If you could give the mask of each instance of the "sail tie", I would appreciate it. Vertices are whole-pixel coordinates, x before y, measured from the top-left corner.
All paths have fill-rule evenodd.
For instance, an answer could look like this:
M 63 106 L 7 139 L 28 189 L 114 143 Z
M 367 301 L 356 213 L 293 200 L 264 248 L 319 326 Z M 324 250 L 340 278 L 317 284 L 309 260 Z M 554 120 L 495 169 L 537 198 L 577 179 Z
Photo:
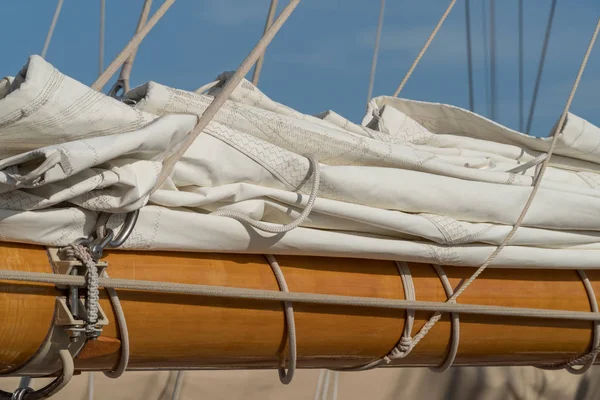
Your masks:
M 62 366 L 58 377 L 42 388 L 34 391 L 31 387 L 26 386 L 18 388 L 15 392 L 11 393 L 0 390 L 0 399 L 7 400 L 37 400 L 49 398 L 59 391 L 69 383 L 74 373 L 74 363 L 73 358 L 68 349 L 61 349 L 59 352 L 59 357 Z
M 120 99 L 122 95 L 130 90 L 130 78 L 132 67 L 139 47 L 139 43 L 133 50 L 122 66 L 119 77 L 109 92 L 109 96 Z M 150 10 L 152 4 L 152 0 L 145 0 L 135 33 L 139 33 L 147 22 Z M 122 91 L 121 95 L 118 93 Z
M 600 353 L 600 325 L 597 321 L 593 323 L 593 336 L 590 351 L 587 353 L 577 358 L 566 363 L 562 363 L 542 366 L 538 366 L 538 368 L 550 370 L 566 369 L 569 372 L 576 375 L 580 375 L 586 372 L 594 364 L 598 354 Z M 588 299 L 589 299 L 591 311 L 597 313 L 599 312 L 599 308 L 595 292 L 584 270 L 577 270 L 578 274 L 582 280 Z M 581 368 L 575 368 L 575 365 L 582 365 Z
M 456 299 L 472 284 L 495 259 L 498 255 L 508 244 L 516 232 L 523 223 L 529 209 L 538 191 L 541 186 L 541 182 L 555 148 L 557 142 L 560 135 L 560 131 L 563 126 L 572 102 L 589 58 L 590 54 L 600 30 L 600 18 L 599 18 L 583 59 L 560 119 L 555 131 L 546 157 L 541 164 L 538 172 L 535 177 L 532 190 L 516 222 L 509 233 L 497 248 L 490 254 L 486 260 L 467 280 L 462 283 L 454 293 L 447 301 L 447 303 L 456 303 Z M 441 318 L 442 313 L 439 309 L 424 325 L 414 339 L 413 347 L 418 344 Z
M 284 384 L 289 384 L 292 380 L 296 369 L 297 353 L 296 332 L 293 306 L 292 302 L 283 301 L 287 330 L 288 342 L 289 366 L 287 372 L 286 372 L 284 364 L 278 368 L 279 377 L 281 382 Z M 280 266 L 274 256 L 267 254 L 265 256 L 276 278 L 279 287 L 282 292 L 289 292 L 288 286 Z

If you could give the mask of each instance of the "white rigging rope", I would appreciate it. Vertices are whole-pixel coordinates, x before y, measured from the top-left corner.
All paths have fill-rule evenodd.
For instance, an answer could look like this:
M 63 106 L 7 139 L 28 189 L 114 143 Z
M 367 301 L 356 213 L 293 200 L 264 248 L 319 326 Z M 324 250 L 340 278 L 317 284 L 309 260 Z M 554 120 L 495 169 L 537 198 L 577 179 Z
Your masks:
M 367 99 L 367 105 L 372 97 L 374 85 L 376 70 L 378 55 L 380 46 L 380 42 L 382 31 L 383 24 L 384 20 L 385 0 L 381 0 L 380 5 L 378 20 L 375 39 L 371 68 L 370 73 L 368 90 Z
M 176 0 L 165 0 L 161 7 L 157 10 L 140 31 L 135 34 L 129 42 L 117 56 L 102 73 L 90 87 L 95 90 L 101 91 L 108 81 L 127 59 L 137 48 L 149 32 L 164 15 Z
M 58 0 L 54 15 L 49 29 L 46 37 L 43 49 L 41 55 L 42 58 L 46 58 L 46 55 L 57 23 L 62 7 L 64 0 Z
M 267 18 L 265 24 L 263 35 L 267 32 L 271 25 L 272 25 L 276 10 L 278 2 L 278 0 L 271 0 L 270 6 L 268 12 Z M 264 52 L 258 59 L 255 65 L 253 73 L 252 82 L 257 87 L 260 76 L 264 60 Z
M 454 293 L 448 300 L 448 302 L 454 302 L 471 284 L 494 260 L 498 255 L 510 241 L 518 229 L 522 224 L 537 193 L 541 185 L 541 182 L 555 148 L 557 142 L 562 128 L 589 58 L 589 56 L 597 38 L 598 32 L 600 29 L 600 18 L 599 18 L 595 29 L 582 62 L 561 116 L 560 120 L 556 127 L 550 147 L 534 182 L 533 188 L 515 224 L 507 236 L 491 255 L 487 259 Z M 426 323 L 414 338 L 414 347 L 429 331 L 441 318 L 442 313 L 437 311 Z
M 104 54 L 104 47 L 105 25 L 105 11 L 106 5 L 105 0 L 100 0 L 100 18 L 99 41 L 99 55 L 98 64 L 99 68 L 98 73 L 99 77 L 103 73 Z
M 155 185 L 153 192 L 165 181 L 170 174 L 176 163 L 208 125 L 236 88 L 257 60 L 265 51 L 269 44 L 300 2 L 300 0 L 290 0 L 288 4 L 258 42 L 230 79 L 228 79 L 220 93 L 216 96 L 204 112 L 200 117 L 196 126 L 181 145 L 176 153 L 166 159 L 163 163 L 163 167 Z
M 404 310 L 427 311 L 450 313 L 474 314 L 496 316 L 537 318 L 550 319 L 560 319 L 572 321 L 600 321 L 600 314 L 588 311 L 558 310 L 454 303 L 450 302 L 418 301 L 370 297 L 348 296 L 299 292 L 290 292 L 232 287 L 129 279 L 99 277 L 99 283 L 100 287 L 128 290 L 134 290 L 220 298 L 251 299 L 278 302 L 290 302 L 308 304 L 336 305 Z M 63 286 L 84 287 L 86 283 L 85 278 L 81 276 L 8 270 L 0 270 L 0 281 L 10 281 L 44 283 Z
M 120 98 L 119 92 L 123 89 L 123 94 L 130 90 L 130 77 L 132 68 L 139 46 L 134 48 L 134 49 L 126 60 L 122 65 L 119 77 L 109 92 L 110 97 Z M 152 3 L 152 0 L 145 0 L 137 25 L 135 33 L 139 33 L 146 23 L 149 15 Z
M 404 87 L 419 62 L 429 47 L 433 40 L 454 6 L 457 0 L 451 0 L 451 1 L 446 10 L 440 19 L 419 53 L 398 87 L 392 96 L 397 98 L 399 94 Z

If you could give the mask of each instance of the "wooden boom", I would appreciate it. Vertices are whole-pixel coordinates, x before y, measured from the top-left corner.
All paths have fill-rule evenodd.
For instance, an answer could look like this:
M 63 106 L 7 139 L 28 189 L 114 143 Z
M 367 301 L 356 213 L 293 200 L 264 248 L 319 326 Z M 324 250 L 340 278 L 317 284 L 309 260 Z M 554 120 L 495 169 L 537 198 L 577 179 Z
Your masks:
M 274 302 L 227 299 L 121 290 L 119 294 L 128 324 L 131 347 L 129 369 L 244 368 L 275 368 L 286 354 L 287 338 L 282 304 Z M 455 365 L 523 365 L 564 362 L 585 352 L 591 342 L 592 322 L 465 315 L 460 316 L 460 347 Z M 295 311 L 299 368 L 358 366 L 386 355 L 398 342 L 404 326 L 405 312 L 401 310 L 296 304 Z M 279 290 L 267 260 L 260 255 L 114 251 L 106 257 L 110 277 Z M 460 303 L 588 311 L 591 305 L 576 270 L 487 269 L 460 297 Z M 341 258 L 277 256 L 291 291 L 402 299 L 404 295 L 402 283 L 394 262 Z M 53 320 L 55 297 L 62 293 L 51 285 L 0 281 L 0 371 L 7 372 L 26 363 L 35 353 L 47 335 Z M 99 341 L 89 341 L 75 363 L 78 370 L 111 370 L 119 359 L 118 329 L 110 303 L 104 294 L 101 304 L 109 320 Z M 406 359 L 393 361 L 392 366 L 435 366 L 443 361 L 450 338 L 450 323 L 447 314 Z M 42 272 L 50 272 L 51 268 L 46 251 L 42 247 L 2 243 L 0 249 L 3 269 Z M 438 276 L 430 265 L 409 263 L 418 300 L 445 301 L 446 297 Z M 462 267 L 443 267 L 454 288 L 475 269 Z M 413 336 L 433 313 L 417 311 Z M 588 271 L 596 293 L 600 293 L 600 271 Z

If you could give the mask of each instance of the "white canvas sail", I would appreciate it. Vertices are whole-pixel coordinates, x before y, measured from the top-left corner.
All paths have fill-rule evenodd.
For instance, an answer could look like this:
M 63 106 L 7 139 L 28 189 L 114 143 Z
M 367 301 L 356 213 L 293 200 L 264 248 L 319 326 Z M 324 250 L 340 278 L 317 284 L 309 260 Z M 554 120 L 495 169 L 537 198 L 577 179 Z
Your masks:
M 175 89 L 151 82 L 130 91 L 121 103 L 61 74 L 41 58 L 34 55 L 14 80 L 3 80 L 0 136 L 7 144 L 0 162 L 0 213 L 5 223 L 0 226 L 3 240 L 63 246 L 91 232 L 98 211 L 116 214 L 108 223 L 115 228 L 123 221 L 123 212 L 141 208 L 139 222 L 123 248 L 322 255 L 391 259 L 459 265 L 479 265 L 506 236 L 529 195 L 535 167 L 516 173 L 506 171 L 536 159 L 548 146 L 549 139 L 528 137 L 464 110 L 452 106 L 381 97 L 373 100 L 361 127 L 329 112 L 317 117 L 305 115 L 272 101 L 246 80 L 179 161 L 168 181 L 151 194 L 165 159 L 194 127 L 198 116 L 206 110 L 219 86 L 206 95 Z M 600 251 L 600 178 L 597 152 L 600 129 L 570 113 L 551 165 L 522 228 L 494 263 L 502 266 L 595 268 Z M 286 224 L 298 217 L 306 205 L 315 176 L 306 155 L 313 154 L 320 162 L 321 186 L 308 219 L 298 228 L 284 234 L 267 234 L 228 217 L 209 215 L 215 211 L 238 211 L 256 220 L 274 224 Z

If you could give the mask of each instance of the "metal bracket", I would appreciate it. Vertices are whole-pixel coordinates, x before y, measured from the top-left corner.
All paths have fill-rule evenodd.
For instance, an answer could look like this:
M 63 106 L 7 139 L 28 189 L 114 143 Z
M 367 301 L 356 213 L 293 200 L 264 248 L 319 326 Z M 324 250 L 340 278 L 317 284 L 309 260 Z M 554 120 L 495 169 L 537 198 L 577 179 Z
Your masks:
M 54 268 L 54 272 L 59 274 L 76 275 L 85 276 L 87 269 L 85 265 L 78 260 L 74 260 L 66 259 L 62 258 L 58 248 L 49 248 L 47 249 L 51 264 Z M 97 261 L 96 263 L 98 270 L 98 274 L 102 275 L 103 271 L 108 267 L 108 263 L 104 261 Z M 60 288 L 67 288 L 65 287 L 59 287 Z
M 60 370 L 59 351 L 62 349 L 68 349 L 74 359 L 84 347 L 87 341 L 86 337 L 83 333 L 76 336 L 72 336 L 72 329 L 80 325 L 84 328 L 84 321 L 73 317 L 67 304 L 66 296 L 56 297 L 55 306 L 54 319 L 48 335 L 34 356 L 24 365 L 3 376 L 29 376 L 33 377 L 46 376 L 53 374 Z M 108 325 L 108 318 L 100 306 L 99 313 L 98 326 L 104 326 Z M 85 309 L 83 300 L 79 304 Z
M 81 298 L 77 299 L 79 300 L 78 309 L 81 310 L 80 314 L 77 318 L 72 314 L 71 309 L 67 303 L 66 297 L 62 296 L 56 298 L 56 304 L 55 325 L 64 327 L 69 334 L 69 337 L 75 338 L 81 335 L 85 330 L 85 322 L 87 314 L 85 304 L 85 300 Z M 97 330 L 101 333 L 103 327 L 109 324 L 108 319 L 101 306 L 98 303 L 98 320 L 96 323 Z
M 68 289 L 69 292 L 68 301 L 66 297 L 57 298 L 57 314 L 56 322 L 58 325 L 65 326 L 69 336 L 72 340 L 80 336 L 85 330 L 85 322 L 87 319 L 87 310 L 85 306 L 85 302 L 80 295 L 80 288 L 74 287 L 56 286 L 61 289 Z M 87 272 L 87 266 L 78 260 L 68 259 L 64 259 L 58 248 L 48 248 L 48 252 L 51 263 L 56 273 L 60 274 L 77 275 L 84 276 Z M 109 323 L 100 305 L 98 305 L 99 311 L 99 316 L 96 325 L 96 337 L 100 335 L 103 326 Z M 108 266 L 108 263 L 104 261 L 97 261 L 98 274 L 101 275 Z

